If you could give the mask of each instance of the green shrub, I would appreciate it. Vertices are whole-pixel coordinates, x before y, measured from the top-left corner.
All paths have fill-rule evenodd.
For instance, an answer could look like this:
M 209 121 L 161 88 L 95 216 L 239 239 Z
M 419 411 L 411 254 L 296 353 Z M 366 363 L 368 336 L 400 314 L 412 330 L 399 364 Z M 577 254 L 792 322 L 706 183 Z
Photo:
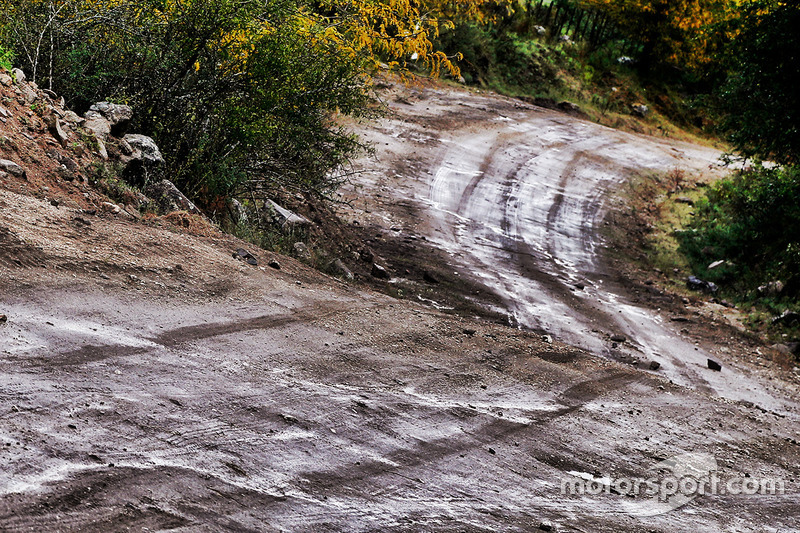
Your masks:
M 167 161 L 165 174 L 209 212 L 229 196 L 265 196 L 274 188 L 285 187 L 326 195 L 339 185 L 343 167 L 360 147 L 357 139 L 332 121 L 333 114 L 365 115 L 371 107 L 362 60 L 331 41 L 309 19 L 301 17 L 301 6 L 292 0 L 231 0 L 76 2 L 54 15 L 33 0 L 22 0 L 23 6 L 1 34 L 19 50 L 31 50 L 42 34 L 49 44 L 39 57 L 27 53 L 29 72 L 39 73 L 36 82 L 65 95 L 70 105 L 81 112 L 100 99 L 128 103 L 135 109 L 133 129 L 154 137 Z
M 800 167 L 765 168 L 760 166 L 742 172 L 716 183 L 707 193 L 707 198 L 696 204 L 694 217 L 688 229 L 680 234 L 681 250 L 686 254 L 698 275 L 719 283 L 741 297 L 753 296 L 756 287 L 780 279 L 784 284 L 783 297 L 795 300 L 800 292 Z M 727 260 L 725 265 L 708 271 L 707 266 L 716 260 Z
M 0 68 L 10 71 L 13 66 L 13 53 L 9 50 L 5 49 L 4 47 L 0 46 Z

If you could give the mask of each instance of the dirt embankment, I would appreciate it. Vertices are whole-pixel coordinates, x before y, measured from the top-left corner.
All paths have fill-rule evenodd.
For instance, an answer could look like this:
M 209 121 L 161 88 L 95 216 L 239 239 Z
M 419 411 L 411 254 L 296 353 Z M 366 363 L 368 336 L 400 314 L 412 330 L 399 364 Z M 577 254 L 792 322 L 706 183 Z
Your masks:
M 470 136 L 501 132 L 503 141 L 492 154 L 498 164 L 514 160 L 528 148 L 516 149 L 515 141 L 558 135 L 564 126 L 576 136 L 589 127 L 571 118 L 549 113 L 534 130 L 519 130 L 524 119 L 542 118 L 540 109 L 458 91 L 412 93 L 412 106 L 366 133 L 390 148 L 384 154 L 391 161 L 374 182 L 364 181 L 351 210 L 341 213 L 351 225 L 357 220 L 364 242 L 383 255 L 393 279 L 379 282 L 399 289 L 413 288 L 414 299 L 394 299 L 306 268 L 297 261 L 254 249 L 211 229 L 198 236 L 131 219 L 122 213 L 87 214 L 79 197 L 55 207 L 28 182 L 25 190 L 6 180 L 0 193 L 0 312 L 8 317 L 0 327 L 0 531 L 797 531 L 800 448 L 798 434 L 798 385 L 770 366 L 754 367 L 732 354 L 726 359 L 721 376 L 743 376 L 745 386 L 759 386 L 750 402 L 727 397 L 710 388 L 682 385 L 663 372 L 646 371 L 601 352 L 579 349 L 560 342 L 554 331 L 545 335 L 436 310 L 446 297 L 480 306 L 489 301 L 497 313 L 527 319 L 551 320 L 570 300 L 551 298 L 552 307 L 528 306 L 528 319 L 509 303 L 508 294 L 491 276 L 508 281 L 508 289 L 547 281 L 555 294 L 559 277 L 531 262 L 529 271 L 540 277 L 510 277 L 515 258 L 542 256 L 498 249 L 498 255 L 474 268 L 475 253 L 466 243 L 488 243 L 474 217 L 474 205 L 494 197 L 478 182 L 463 207 L 447 209 L 462 225 L 454 226 L 427 208 L 441 209 L 447 202 L 450 182 L 432 182 L 446 162 L 469 177 L 469 152 L 482 155 L 485 142 L 458 144 L 448 136 L 466 130 Z M 649 478 L 655 465 L 676 457 L 710 457 L 723 479 L 774 479 L 784 482 L 785 493 L 751 496 L 723 493 L 672 501 L 672 508 L 658 507 L 650 497 L 626 492 L 613 479 Z M 608 489 L 598 494 L 563 494 L 564 480 L 588 480 Z M 236 248 L 247 247 L 257 259 L 257 266 L 233 258 Z M 568 206 L 582 196 L 565 189 L 557 205 Z M 579 271 L 587 288 L 598 283 L 588 270 Z M 467 153 L 447 154 L 441 146 L 467 146 Z M 514 218 L 494 228 L 507 236 Z M 525 195 L 507 194 L 506 206 Z M 565 280 L 574 272 L 562 264 Z

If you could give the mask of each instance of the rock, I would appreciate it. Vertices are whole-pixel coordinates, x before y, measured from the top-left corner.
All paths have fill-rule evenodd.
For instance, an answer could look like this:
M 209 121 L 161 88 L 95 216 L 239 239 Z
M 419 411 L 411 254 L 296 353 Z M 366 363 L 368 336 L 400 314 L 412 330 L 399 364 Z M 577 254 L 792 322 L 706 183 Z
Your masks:
M 689 320 L 687 317 L 683 316 L 671 316 L 670 319 L 670 321 L 677 322 L 689 322 Z
M 0 159 L 0 170 L 4 171 L 14 176 L 21 178 L 26 178 L 26 171 L 21 166 L 14 162 L 9 160 L 4 159 Z
M 792 354 L 796 356 L 800 356 L 800 342 L 790 342 L 786 343 L 786 345 L 789 349 Z
M 26 84 L 21 86 L 20 89 L 21 90 L 26 104 L 33 104 L 37 100 L 39 96 L 37 92 L 30 86 Z
M 0 324 L 2 324 L 6 323 L 8 319 L 7 315 L 3 314 L 0 314 Z
M 440 282 L 439 281 L 433 274 L 426 270 L 423 274 L 423 280 L 428 283 L 433 284 L 437 284 Z
M 272 200 L 268 199 L 265 205 L 265 215 L 270 219 L 272 223 L 284 229 L 287 229 L 295 227 L 309 225 L 310 221 L 304 217 L 293 212 L 281 206 Z
M 153 139 L 145 135 L 129 134 L 116 141 L 120 152 L 120 160 L 125 166 L 122 173 L 125 180 L 136 185 L 143 185 L 156 180 L 160 177 L 160 170 L 165 161 L 158 147 Z
M 782 354 L 787 355 L 789 356 L 794 355 L 791 349 L 788 345 L 784 344 L 775 344 L 770 346 L 770 348 Z
M 684 196 L 680 196 L 676 198 L 675 197 L 675 202 L 685 204 L 690 206 L 694 206 L 694 202 L 691 198 Z M 722 263 L 721 261 L 720 264 Z
M 311 260 L 311 255 L 310 251 L 305 243 L 301 242 L 296 242 L 293 246 L 294 250 L 298 257 L 305 260 Z
M 159 165 L 164 163 L 164 159 L 157 145 L 153 139 L 145 135 L 137 134 L 128 134 L 123 136 L 123 140 L 131 146 L 135 150 L 140 150 L 142 160 L 153 165 Z
M 56 140 L 60 143 L 62 147 L 67 147 L 69 141 L 69 137 L 64 131 L 61 125 L 60 120 L 55 114 L 49 114 L 44 117 L 44 120 L 50 132 Z
M 620 334 L 614 334 L 609 337 L 612 342 L 623 343 L 627 340 L 625 336 Z
M 165 179 L 159 182 L 152 184 L 145 188 L 145 194 L 154 201 L 157 207 L 162 213 L 166 213 L 176 211 L 186 211 L 193 214 L 201 214 L 200 210 L 170 181 Z
M 546 34 L 547 32 L 546 28 L 542 26 L 538 25 L 536 26 L 534 26 L 534 30 L 537 34 L 541 36 Z
M 14 79 L 17 85 L 19 85 L 25 83 L 27 79 L 25 74 L 22 70 L 18 68 L 14 68 L 11 72 Z
M 5 72 L 0 72 L 0 84 L 7 87 L 12 85 L 13 81 L 13 79 L 10 75 Z
M 548 521 L 544 521 L 539 524 L 538 529 L 542 531 L 545 531 L 549 532 L 554 530 L 554 529 L 553 525 L 549 522 Z
M 348 280 L 353 280 L 354 276 L 352 272 L 344 263 L 341 259 L 337 258 L 332 264 L 331 267 L 336 276 L 340 276 Z
M 762 294 L 775 296 L 781 293 L 784 289 L 784 285 L 782 281 L 777 280 L 758 287 L 758 291 Z
M 462 331 L 465 335 L 472 336 L 476 334 L 476 330 L 471 328 L 464 328 Z
M 240 248 L 233 252 L 232 257 L 237 260 L 244 261 L 253 266 L 257 266 L 258 262 L 256 258 L 251 253 L 244 249 Z
M 359 255 L 360 260 L 364 262 L 370 263 L 374 261 L 375 255 L 373 251 L 369 247 L 365 247 L 360 250 Z
M 281 265 L 280 264 L 277 260 L 273 259 L 272 259 L 268 262 L 268 266 L 274 269 L 279 270 L 281 269 Z
M 114 214 L 119 214 L 121 210 L 121 208 L 117 205 L 110 202 L 104 202 L 101 204 L 101 208 L 106 212 Z
M 553 343 L 553 339 L 551 335 L 547 334 L 546 334 L 542 336 L 542 341 L 543 341 L 548 344 L 552 344 Z
M 717 268 L 723 265 L 727 261 L 723 260 L 717 260 L 719 261 L 715 261 L 708 265 L 707 270 L 712 270 Z
M 80 169 L 76 162 L 67 156 L 54 149 L 47 150 L 47 155 L 52 159 L 59 163 L 73 175 L 79 172 Z
M 142 216 L 138 209 L 134 205 L 130 204 L 128 204 L 124 206 L 124 211 L 136 220 L 141 220 Z
M 99 113 L 91 111 L 88 111 L 84 116 L 85 120 L 83 124 L 84 128 L 94 134 L 94 135 L 98 140 L 103 141 L 107 140 L 111 132 L 111 125 L 109 121 Z
M 631 104 L 631 110 L 632 114 L 641 118 L 646 117 L 649 112 L 648 106 L 641 104 Z
M 102 159 L 107 160 L 109 156 L 107 150 L 105 143 L 102 139 L 95 137 L 95 140 L 97 144 L 97 152 Z
M 235 199 L 231 199 L 229 206 L 230 215 L 233 222 L 237 224 L 243 224 L 247 222 L 249 217 L 247 210 L 242 203 Z
M 71 125 L 80 125 L 85 123 L 85 119 L 76 114 L 74 111 L 69 110 L 64 113 L 63 117 L 64 121 Z
M 390 275 L 388 271 L 382 266 L 377 264 L 378 263 L 373 263 L 371 271 L 372 276 L 378 279 L 386 279 L 386 280 L 390 279 Z
M 651 371 L 655 371 L 659 369 L 661 366 L 661 364 L 659 362 L 655 361 L 651 361 L 649 364 L 649 368 Z
M 580 107 L 576 104 L 566 101 L 562 101 L 557 104 L 558 109 L 570 113 L 580 113 L 581 111 Z
M 58 98 L 57 94 L 53 91 L 49 89 L 42 89 L 42 92 L 53 100 L 55 100 Z
M 295 417 L 291 415 L 286 414 L 282 414 L 280 415 L 286 423 L 290 424 L 294 424 L 298 423 L 298 419 Z
M 50 201 L 50 205 L 54 207 L 59 207 L 60 203 L 57 199 L 51 199 Z
M 711 359 L 707 359 L 707 364 L 708 368 L 714 371 L 721 371 L 722 368 L 720 363 L 717 362 Z
M 687 279 L 686 286 L 691 290 L 702 291 L 706 292 L 715 293 L 719 288 L 712 282 L 707 281 L 699 279 L 695 276 L 689 276 Z
M 780 316 L 773 318 L 772 322 L 773 324 L 782 323 L 790 325 L 800 322 L 800 314 L 786 309 Z
M 119 136 L 123 135 L 133 115 L 132 109 L 128 106 L 102 101 L 104 102 L 98 102 L 91 106 L 88 113 L 95 113 L 100 115 L 108 121 L 111 131 L 115 136 Z

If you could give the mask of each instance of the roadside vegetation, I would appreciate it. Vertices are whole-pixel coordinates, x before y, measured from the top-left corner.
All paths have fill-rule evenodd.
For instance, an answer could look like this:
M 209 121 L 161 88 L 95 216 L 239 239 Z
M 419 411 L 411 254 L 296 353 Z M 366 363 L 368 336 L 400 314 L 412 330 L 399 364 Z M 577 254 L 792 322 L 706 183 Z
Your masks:
M 721 126 L 736 150 L 728 157 L 739 162 L 743 169 L 712 185 L 696 206 L 695 213 L 679 237 L 680 249 L 696 272 L 719 285 L 722 294 L 751 310 L 751 327 L 776 333 L 789 331 L 795 338 L 800 332 L 800 226 L 800 96 L 796 88 L 800 79 L 800 4 L 761 0 L 747 5 L 741 16 L 729 29 L 736 35 L 723 56 L 727 75 L 717 94 L 716 105 L 722 118 Z

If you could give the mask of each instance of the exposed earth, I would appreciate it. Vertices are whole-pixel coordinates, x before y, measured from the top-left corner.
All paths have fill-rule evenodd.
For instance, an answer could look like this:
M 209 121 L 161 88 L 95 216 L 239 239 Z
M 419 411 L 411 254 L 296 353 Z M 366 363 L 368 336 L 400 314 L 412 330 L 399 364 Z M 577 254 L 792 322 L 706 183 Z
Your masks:
M 797 371 L 719 318 L 705 296 L 683 301 L 652 287 L 648 297 L 607 259 L 601 230 L 620 186 L 641 170 L 712 172 L 717 153 L 707 148 L 619 132 L 518 101 L 451 88 L 414 86 L 387 90 L 392 116 L 361 129 L 377 145 L 377 160 L 368 158 L 341 211 L 393 277 L 383 282 L 399 299 L 313 271 L 293 259 L 263 252 L 210 228 L 188 233 L 161 221 L 137 221 L 120 213 L 86 214 L 84 204 L 54 206 L 45 196 L 7 184 L 0 192 L 0 312 L 2 417 L 0 421 L 0 531 L 463 531 L 702 532 L 799 531 L 800 450 Z M 784 494 L 708 494 L 665 502 L 622 492 L 615 479 L 643 479 L 692 467 L 695 478 L 716 469 L 723 480 L 780 480 Z M 598 494 L 561 494 L 565 479 L 614 488 Z M 256 256 L 256 267 L 231 256 L 242 246 Z M 678 311 L 691 318 L 690 326 L 668 318 Z M 707 368 L 708 357 L 721 364 L 721 372 Z

